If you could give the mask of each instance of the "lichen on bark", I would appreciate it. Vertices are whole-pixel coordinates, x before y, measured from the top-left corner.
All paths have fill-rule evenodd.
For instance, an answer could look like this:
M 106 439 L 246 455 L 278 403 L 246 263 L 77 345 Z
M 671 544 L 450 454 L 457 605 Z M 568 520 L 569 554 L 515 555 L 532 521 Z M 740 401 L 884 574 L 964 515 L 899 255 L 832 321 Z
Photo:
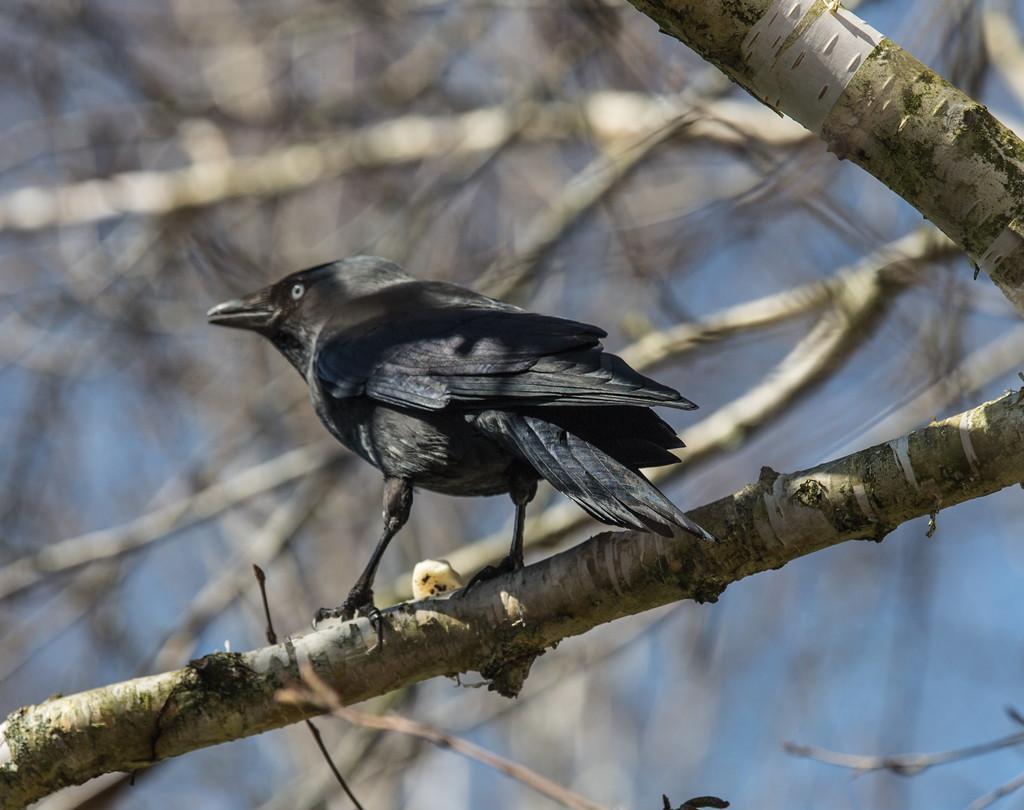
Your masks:
M 822 135 L 832 150 L 864 167 L 898 194 L 922 210 L 942 230 L 974 256 L 979 256 L 998 236 L 1024 203 L 1024 145 L 980 104 L 967 96 L 889 40 L 883 40 L 852 80 L 827 119 Z
M 746 34 L 771 5 L 770 0 L 629 0 L 634 6 L 657 22 L 663 32 L 679 40 L 698 52 L 732 79 L 746 86 L 750 75 L 749 68 L 742 56 L 741 47 Z

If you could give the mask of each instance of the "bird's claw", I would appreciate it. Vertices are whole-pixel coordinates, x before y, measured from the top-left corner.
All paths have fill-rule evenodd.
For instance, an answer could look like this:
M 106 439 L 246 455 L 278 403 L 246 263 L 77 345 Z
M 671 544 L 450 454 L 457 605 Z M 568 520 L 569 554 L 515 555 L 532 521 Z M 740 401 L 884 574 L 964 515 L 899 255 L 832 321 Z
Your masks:
M 383 613 L 374 605 L 371 602 L 362 612 L 368 619 L 371 625 L 376 630 L 378 646 L 382 646 L 384 642 L 384 633 L 385 621 Z
M 317 628 L 318 624 L 327 619 L 338 618 L 348 622 L 358 616 L 366 617 L 376 632 L 378 645 L 383 645 L 384 628 L 386 623 L 382 611 L 374 604 L 372 594 L 353 593 L 348 596 L 341 606 L 330 608 L 321 607 L 317 610 L 313 622 L 313 629 Z
M 322 622 L 328 619 L 337 618 L 341 618 L 346 620 L 352 617 L 345 617 L 342 606 L 332 608 L 321 607 L 317 610 L 313 619 L 312 624 L 314 630 Z
M 477 584 L 493 579 L 504 574 L 511 573 L 523 567 L 523 561 L 507 555 L 501 562 L 496 565 L 490 565 L 486 566 L 475 574 L 464 587 L 452 594 L 452 598 L 462 598 Z

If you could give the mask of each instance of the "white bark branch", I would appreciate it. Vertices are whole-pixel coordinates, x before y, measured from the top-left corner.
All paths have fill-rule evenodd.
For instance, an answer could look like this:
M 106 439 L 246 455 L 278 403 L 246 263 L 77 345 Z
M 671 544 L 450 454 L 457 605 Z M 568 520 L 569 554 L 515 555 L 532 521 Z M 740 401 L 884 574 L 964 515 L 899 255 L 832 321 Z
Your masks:
M 851 159 L 909 202 L 965 250 L 1011 300 L 1020 313 L 1024 313 L 1024 142 L 979 104 L 852 13 L 824 0 L 629 0 L 633 5 L 659 23 L 662 30 L 688 45 L 769 106 L 792 117 L 820 137 L 840 159 Z
M 608 621 L 682 599 L 715 600 L 729 583 L 848 539 L 880 539 L 901 523 L 1024 481 L 1024 405 L 1017 391 L 1002 397 L 899 438 L 804 471 L 782 476 L 766 467 L 759 480 L 741 491 L 691 512 L 691 516 L 723 540 L 718 545 L 632 532 L 607 532 L 514 574 L 481 585 L 464 599 L 403 604 L 385 611 L 390 628 L 383 647 L 376 647 L 376 634 L 365 619 L 329 623 L 316 633 L 247 653 L 209 655 L 180 670 L 121 683 L 19 709 L 0 726 L 0 809 L 18 808 L 57 789 L 114 770 L 134 770 L 182 753 L 298 721 L 303 713 L 274 699 L 277 690 L 299 683 L 299 665 L 309 665 L 348 705 L 439 674 L 479 670 L 501 691 L 516 687 L 508 675 L 560 640 Z

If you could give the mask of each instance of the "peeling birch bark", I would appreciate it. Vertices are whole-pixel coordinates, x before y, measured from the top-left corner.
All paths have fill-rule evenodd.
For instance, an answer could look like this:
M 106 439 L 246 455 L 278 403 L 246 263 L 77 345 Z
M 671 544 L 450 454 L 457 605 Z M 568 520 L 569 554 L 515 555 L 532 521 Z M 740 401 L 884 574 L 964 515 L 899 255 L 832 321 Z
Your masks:
M 476 670 L 492 680 L 492 688 L 511 693 L 524 664 L 564 638 L 583 633 L 599 624 L 682 599 L 715 601 L 728 584 L 840 542 L 863 538 L 879 540 L 901 523 L 1024 481 L 1024 392 L 1009 392 L 1003 397 L 904 436 L 800 472 L 783 476 L 765 467 L 758 481 L 737 493 L 692 511 L 691 516 L 723 540 L 718 544 L 632 532 L 607 532 L 514 574 L 482 584 L 464 599 L 404 603 L 384 612 L 390 626 L 381 649 L 367 620 L 326 623 L 320 630 L 281 644 L 245 653 L 216 653 L 190 663 L 185 668 L 47 701 L 14 711 L 0 727 L 0 809 L 19 808 L 58 789 L 112 771 L 141 769 L 165 758 L 297 722 L 304 710 L 276 701 L 276 690 L 298 683 L 300 665 L 306 664 L 349 705 L 434 676 Z
M 824 0 L 629 0 L 636 7 L 660 24 L 662 30 L 691 47 L 768 106 L 793 118 L 818 135 L 837 156 L 857 163 L 918 209 L 952 239 L 996 283 L 1017 309 L 1024 315 L 1024 143 L 986 109 L 852 13 Z

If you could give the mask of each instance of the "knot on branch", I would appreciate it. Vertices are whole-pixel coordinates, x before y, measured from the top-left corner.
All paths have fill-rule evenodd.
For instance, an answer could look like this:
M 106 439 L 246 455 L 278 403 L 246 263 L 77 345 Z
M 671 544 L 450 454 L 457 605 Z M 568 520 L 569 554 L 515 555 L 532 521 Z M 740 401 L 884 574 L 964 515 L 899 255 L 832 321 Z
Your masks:
M 722 582 L 718 582 L 705 578 L 700 578 L 688 583 L 687 584 L 686 591 L 690 597 L 699 604 L 716 603 L 728 585 Z
M 188 667 L 197 676 L 200 687 L 218 694 L 233 694 L 245 686 L 254 673 L 244 662 L 244 658 L 240 653 L 219 652 L 207 655 L 189 662 Z
M 488 682 L 488 690 L 496 692 L 503 697 L 512 698 L 518 697 L 528 676 L 533 663 L 544 651 L 530 651 L 511 656 L 495 655 L 488 664 L 481 669 L 481 674 Z
M 796 502 L 810 508 L 819 508 L 828 502 L 828 493 L 825 487 L 818 481 L 814 478 L 803 481 L 790 498 Z
M 768 466 L 762 466 L 759 474 L 758 483 L 759 486 L 764 489 L 769 490 L 773 487 L 775 481 L 781 474 Z

